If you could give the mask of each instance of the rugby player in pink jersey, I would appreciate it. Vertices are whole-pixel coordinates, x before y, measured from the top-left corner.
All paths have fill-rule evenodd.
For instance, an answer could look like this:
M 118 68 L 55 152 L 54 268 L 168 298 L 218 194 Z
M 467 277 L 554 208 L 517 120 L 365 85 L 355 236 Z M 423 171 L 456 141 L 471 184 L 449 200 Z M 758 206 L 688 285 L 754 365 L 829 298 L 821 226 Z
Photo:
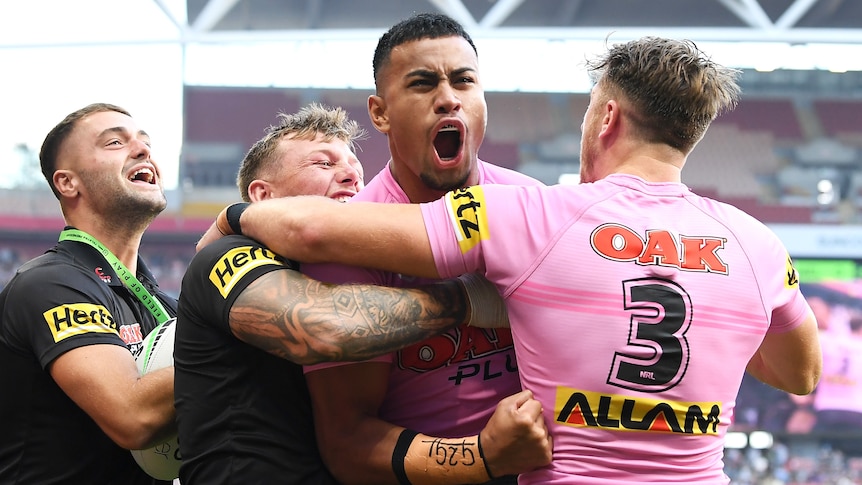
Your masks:
M 673 483 L 728 484 L 723 468 L 724 435 L 733 417 L 736 396 L 745 371 L 773 387 L 795 394 L 810 394 L 818 382 L 822 366 L 816 319 L 800 291 L 797 274 L 782 242 L 764 225 L 735 207 L 693 194 L 680 180 L 687 157 L 718 113 L 733 107 L 738 98 L 737 72 L 714 63 L 691 42 L 649 37 L 610 47 L 608 52 L 586 64 L 595 82 L 582 126 L 581 185 L 548 187 L 478 186 L 449 192 L 443 199 L 425 204 L 338 204 L 311 198 L 288 198 L 253 206 L 236 218 L 235 226 L 283 255 L 303 261 L 332 261 L 436 278 L 477 271 L 495 283 L 507 302 L 522 383 L 541 403 L 555 447 L 551 465 L 520 476 L 519 483 L 569 483 L 586 484 Z
M 490 329 L 471 328 L 466 325 L 372 361 L 357 363 L 328 363 L 306 368 L 306 377 L 314 406 L 319 446 L 332 472 L 345 484 L 372 483 L 381 485 L 409 480 L 418 485 L 420 478 L 438 485 L 476 479 L 450 470 L 438 475 L 423 462 L 419 470 L 393 468 L 393 458 L 414 443 L 426 447 L 435 441 L 428 436 L 452 438 L 464 437 L 474 443 L 502 399 L 521 391 L 511 333 L 508 328 Z M 368 98 L 369 116 L 376 129 L 387 136 L 391 160 L 352 201 L 401 203 L 434 201 L 450 190 L 478 184 L 540 185 L 537 179 L 478 160 L 478 150 L 484 139 L 487 111 L 476 49 L 469 35 L 456 21 L 442 14 L 417 14 L 398 23 L 381 36 L 374 53 L 373 63 L 376 93 Z M 365 282 L 409 288 L 430 281 L 394 273 L 340 265 L 303 265 L 302 272 L 318 280 L 337 283 Z M 516 474 L 547 462 L 508 460 L 486 469 L 497 485 L 516 483 Z M 487 449 L 490 437 L 486 431 L 482 437 Z M 447 446 L 459 442 L 451 439 L 441 442 Z M 414 432 L 423 433 L 411 439 Z

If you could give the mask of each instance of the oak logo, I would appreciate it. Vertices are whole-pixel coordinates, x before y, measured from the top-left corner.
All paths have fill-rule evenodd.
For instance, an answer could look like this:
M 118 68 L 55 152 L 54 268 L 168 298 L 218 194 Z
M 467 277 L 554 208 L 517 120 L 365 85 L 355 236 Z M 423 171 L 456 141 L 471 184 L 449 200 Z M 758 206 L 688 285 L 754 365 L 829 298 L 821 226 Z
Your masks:
M 596 228 L 591 235 L 590 242 L 594 251 L 605 258 L 615 261 L 633 261 L 641 265 L 669 266 L 688 271 L 706 272 L 728 274 L 728 267 L 718 253 L 725 245 L 727 239 L 718 237 L 696 237 L 672 234 L 666 230 L 647 230 L 644 239 L 630 228 L 614 223 L 607 223 Z
M 482 240 L 486 240 L 490 238 L 486 214 L 484 210 L 485 201 L 484 194 L 481 186 L 473 186 L 465 188 L 457 189 L 446 194 L 445 201 L 462 254 L 467 252 L 478 244 Z
M 631 431 L 665 432 L 687 434 L 714 435 L 718 433 L 717 427 L 721 422 L 721 402 L 683 402 L 665 401 L 640 397 L 636 399 L 628 396 L 598 393 L 578 390 L 561 386 L 557 388 L 555 404 L 555 421 L 560 424 L 578 427 L 588 427 L 612 430 Z
M 112 315 L 104 306 L 87 303 L 71 303 L 57 306 L 43 313 L 46 322 L 52 333 L 55 343 L 70 337 L 87 333 L 118 333 L 118 327 Z
M 223 298 L 227 298 L 233 287 L 250 271 L 258 267 L 266 265 L 273 265 L 284 266 L 284 264 L 276 259 L 276 255 L 268 249 L 249 246 L 244 246 L 231 249 L 226 253 L 222 257 L 213 267 L 209 274 L 209 278 Z

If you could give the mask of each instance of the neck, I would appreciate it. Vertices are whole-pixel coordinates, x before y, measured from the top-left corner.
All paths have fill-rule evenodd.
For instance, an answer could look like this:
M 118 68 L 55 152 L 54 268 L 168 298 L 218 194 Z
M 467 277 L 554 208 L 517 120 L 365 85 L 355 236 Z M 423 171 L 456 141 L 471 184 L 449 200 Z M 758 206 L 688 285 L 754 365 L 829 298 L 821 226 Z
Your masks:
M 431 202 L 439 199 L 446 194 L 449 190 L 438 190 L 430 188 L 405 165 L 397 162 L 392 158 L 387 167 L 395 180 L 407 196 L 411 203 L 420 203 Z M 462 187 L 474 185 L 478 183 L 478 172 L 474 170 L 470 175 L 467 181 Z
M 618 143 L 616 151 L 608 154 L 608 160 L 619 161 L 612 166 L 610 173 L 617 173 L 633 175 L 641 178 L 648 182 L 660 183 L 665 182 L 681 183 L 681 171 L 686 161 L 687 154 L 663 144 L 632 144 Z
M 660 160 L 647 157 L 636 157 L 624 161 L 612 172 L 637 176 L 648 182 L 660 183 L 665 182 L 681 183 L 681 167 L 675 164 Z
M 436 200 L 443 196 L 445 192 L 434 190 L 427 187 L 414 173 L 404 166 L 391 159 L 388 167 L 394 179 L 407 196 L 411 203 L 422 203 Z
M 82 218 L 66 217 L 67 224 L 85 232 L 100 242 L 106 248 L 133 274 L 137 274 L 137 261 L 140 244 L 145 228 L 139 229 L 118 225 L 110 224 L 105 221 L 94 218 L 79 220 Z

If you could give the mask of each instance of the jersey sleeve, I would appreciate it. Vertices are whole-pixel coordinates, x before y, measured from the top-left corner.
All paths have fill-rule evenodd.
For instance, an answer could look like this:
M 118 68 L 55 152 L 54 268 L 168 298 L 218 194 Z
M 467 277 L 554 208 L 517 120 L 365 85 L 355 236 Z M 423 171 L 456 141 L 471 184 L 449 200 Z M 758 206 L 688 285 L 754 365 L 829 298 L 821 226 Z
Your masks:
M 771 316 L 768 332 L 783 332 L 791 330 L 801 324 L 807 316 L 809 309 L 808 305 L 799 287 L 799 275 L 787 250 L 777 236 L 763 225 L 762 230 L 765 234 L 759 239 L 754 253 L 749 254 L 762 293 L 763 302 L 767 310 L 767 314 Z
M 225 331 L 229 331 L 229 312 L 234 302 L 247 286 L 266 273 L 278 270 L 298 270 L 298 263 L 284 259 L 252 239 L 241 236 L 228 236 L 215 241 L 198 252 L 191 261 L 183 279 L 179 307 L 180 314 L 194 315 L 196 319 L 220 325 Z
M 71 265 L 52 263 L 32 268 L 21 274 L 11 283 L 5 294 L 6 300 L 4 322 L 11 329 L 7 339 L 12 347 L 24 352 L 31 348 L 43 368 L 60 355 L 72 349 L 87 345 L 100 344 L 127 345 L 119 335 L 120 316 L 109 302 L 113 301 L 108 287 L 85 275 L 83 271 Z
M 498 285 L 504 297 L 545 252 L 555 233 L 564 221 L 554 216 L 553 212 L 544 210 L 548 203 L 541 186 L 478 185 L 449 192 L 441 199 L 420 205 L 438 273 L 444 279 L 470 272 L 479 272 Z

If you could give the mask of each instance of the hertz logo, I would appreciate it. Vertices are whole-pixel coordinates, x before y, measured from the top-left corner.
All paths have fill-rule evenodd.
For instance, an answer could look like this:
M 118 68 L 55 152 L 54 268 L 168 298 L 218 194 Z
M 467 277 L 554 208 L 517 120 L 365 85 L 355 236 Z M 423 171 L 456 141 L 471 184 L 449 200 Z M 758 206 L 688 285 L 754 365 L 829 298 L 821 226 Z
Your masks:
M 790 256 L 788 254 L 786 261 L 786 271 L 785 288 L 790 289 L 798 287 L 799 283 L 799 277 L 798 272 L 794 266 L 793 262 Z
M 453 224 L 462 254 L 473 248 L 481 241 L 489 238 L 489 232 L 487 222 L 487 217 L 483 209 L 485 203 L 484 194 L 481 186 L 473 186 L 465 188 L 457 189 L 446 194 L 445 200 L 449 214 Z
M 57 306 L 43 313 L 44 318 L 52 333 L 55 343 L 76 335 L 87 333 L 111 333 L 118 334 L 118 327 L 112 315 L 104 306 L 87 303 L 74 303 Z
M 213 267 L 209 275 L 210 280 L 225 299 L 235 285 L 242 277 L 255 268 L 266 265 L 272 265 L 285 266 L 282 262 L 278 261 L 274 253 L 264 248 L 258 248 L 250 246 L 244 246 L 231 249 Z
M 717 402 L 699 402 L 687 403 L 640 398 L 634 399 L 627 396 L 602 394 L 563 387 L 558 387 L 555 405 L 556 423 L 578 427 L 589 427 L 625 431 L 643 431 L 711 435 L 717 434 L 717 427 L 721 420 L 721 405 Z

